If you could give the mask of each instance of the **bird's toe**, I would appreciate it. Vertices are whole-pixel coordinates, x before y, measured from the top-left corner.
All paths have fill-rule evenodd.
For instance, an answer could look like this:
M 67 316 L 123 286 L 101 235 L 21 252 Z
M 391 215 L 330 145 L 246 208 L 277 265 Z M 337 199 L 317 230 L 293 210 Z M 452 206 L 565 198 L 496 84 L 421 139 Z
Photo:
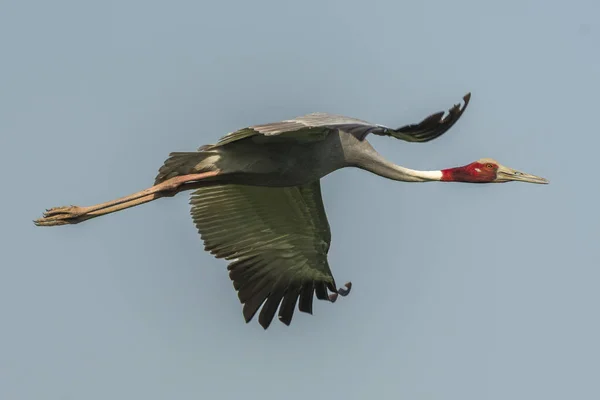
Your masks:
M 71 205 L 71 206 L 54 207 L 46 210 L 43 215 L 45 219 L 46 218 L 54 216 L 65 215 L 72 218 L 81 215 L 81 208 L 76 206 Z

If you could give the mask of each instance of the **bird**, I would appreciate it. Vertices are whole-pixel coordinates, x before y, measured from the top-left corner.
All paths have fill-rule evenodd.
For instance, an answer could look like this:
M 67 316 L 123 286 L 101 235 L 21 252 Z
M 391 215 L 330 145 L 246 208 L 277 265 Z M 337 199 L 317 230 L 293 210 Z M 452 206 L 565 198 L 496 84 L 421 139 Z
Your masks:
M 501 183 L 513 181 L 541 184 L 549 183 L 547 179 L 509 168 L 490 158 L 484 158 L 462 166 L 430 171 L 415 170 L 394 164 L 379 154 L 367 140 L 369 134 L 389 137 L 412 143 L 425 143 L 440 137 L 460 119 L 469 104 L 471 96 L 469 91 L 460 102 L 448 110 L 431 114 L 418 123 L 404 125 L 396 129 L 341 115 L 317 112 L 287 120 L 250 126 L 225 135 L 214 144 L 203 145 L 194 151 L 171 153 L 159 169 L 153 186 L 125 197 L 88 207 L 72 206 L 48 208 L 41 218 L 33 221 L 38 226 L 55 226 L 75 224 L 165 197 L 170 197 L 182 191 L 193 190 L 190 198 L 191 216 L 207 251 L 217 258 L 228 261 L 229 277 L 241 303 L 243 317 L 248 324 L 260 309 L 257 322 L 266 330 L 278 313 L 278 320 L 289 327 L 297 304 L 299 312 L 313 315 L 313 298 L 333 302 L 350 293 L 353 283 L 347 282 L 343 288 L 338 288 L 328 261 L 331 233 L 321 194 L 321 178 L 335 171 L 347 167 L 357 168 L 394 181 L 421 182 Z

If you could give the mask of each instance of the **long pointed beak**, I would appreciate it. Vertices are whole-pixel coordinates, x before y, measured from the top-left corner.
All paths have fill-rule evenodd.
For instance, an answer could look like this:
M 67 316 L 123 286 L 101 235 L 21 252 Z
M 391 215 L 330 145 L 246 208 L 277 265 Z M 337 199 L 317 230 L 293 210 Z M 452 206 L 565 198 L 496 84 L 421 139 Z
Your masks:
M 499 182 L 517 181 L 538 184 L 548 184 L 549 182 L 547 179 L 537 176 L 529 174 L 519 171 L 504 167 L 500 167 L 497 172 L 497 176 L 496 181 Z

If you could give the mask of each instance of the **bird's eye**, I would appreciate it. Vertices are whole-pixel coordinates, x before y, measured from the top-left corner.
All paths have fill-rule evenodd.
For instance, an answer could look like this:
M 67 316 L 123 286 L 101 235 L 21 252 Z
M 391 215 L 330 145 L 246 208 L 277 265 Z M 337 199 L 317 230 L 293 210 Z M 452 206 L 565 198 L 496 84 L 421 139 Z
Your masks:
M 493 167 L 493 165 L 489 163 L 485 166 L 489 169 L 492 169 Z

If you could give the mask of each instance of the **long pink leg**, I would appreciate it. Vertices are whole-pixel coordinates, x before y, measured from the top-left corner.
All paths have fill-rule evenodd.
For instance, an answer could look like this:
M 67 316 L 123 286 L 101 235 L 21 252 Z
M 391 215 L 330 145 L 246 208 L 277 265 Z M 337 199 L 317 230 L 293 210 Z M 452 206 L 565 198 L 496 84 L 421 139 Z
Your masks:
M 204 179 L 218 175 L 220 171 L 212 171 L 204 173 L 184 175 L 172 178 L 152 187 L 118 199 L 96 205 L 85 207 L 74 206 L 58 207 L 47 210 L 43 215 L 43 217 L 34 221 L 37 226 L 53 226 L 71 224 L 75 224 L 86 220 L 132 207 L 152 201 L 162 197 L 174 195 L 180 191 L 190 189 L 200 185 L 191 185 L 191 183 Z

